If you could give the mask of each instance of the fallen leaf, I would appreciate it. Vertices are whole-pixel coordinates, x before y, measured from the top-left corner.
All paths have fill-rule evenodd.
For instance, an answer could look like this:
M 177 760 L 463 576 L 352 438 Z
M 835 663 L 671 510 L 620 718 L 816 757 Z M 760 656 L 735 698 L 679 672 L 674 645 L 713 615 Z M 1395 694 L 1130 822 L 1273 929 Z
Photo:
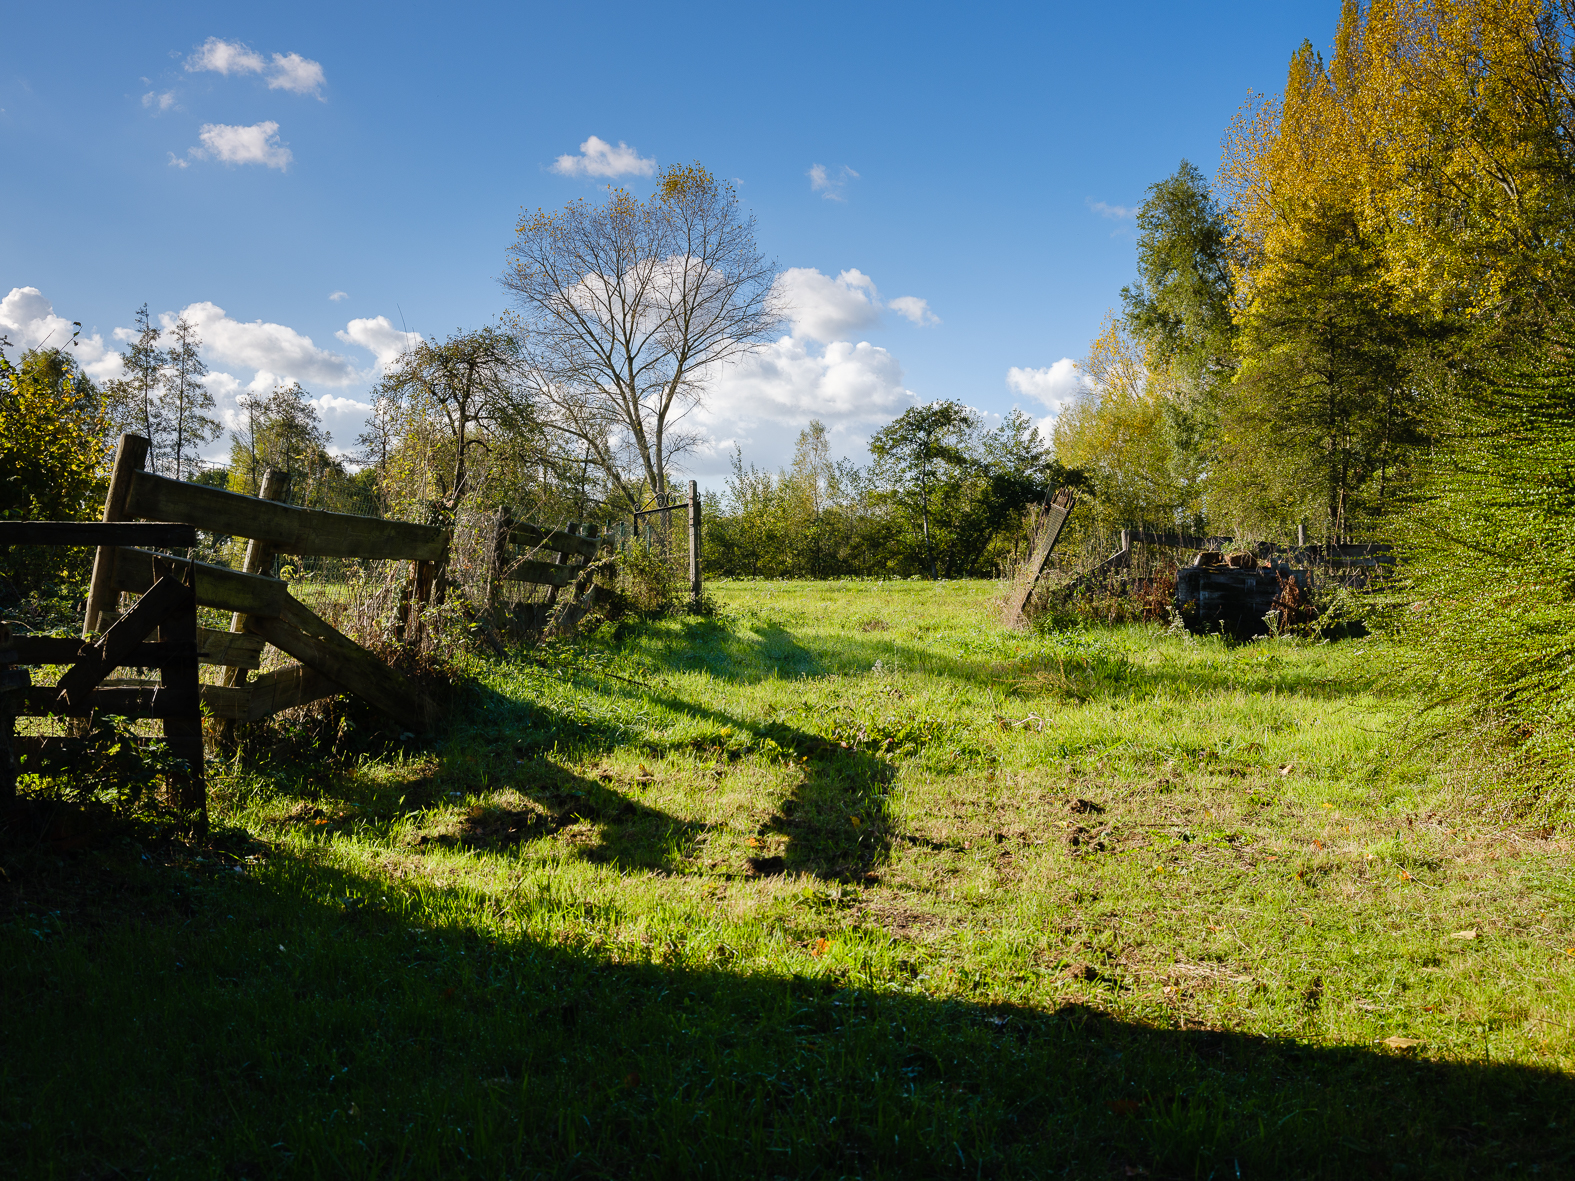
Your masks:
M 640 1082 L 640 1075 L 636 1072 L 630 1072 L 625 1075 L 623 1080 L 625 1088 L 632 1088 L 638 1086 Z
M 760 841 L 754 837 L 748 837 L 745 842 L 746 846 L 751 847 L 759 847 Z
M 1278 773 L 1282 776 L 1288 776 L 1293 768 L 1293 764 L 1288 764 L 1278 769 Z
M 819 937 L 811 948 L 811 955 L 818 957 L 822 955 L 829 949 L 829 941 L 823 937 Z
M 1324 849 L 1323 843 L 1319 840 L 1315 839 L 1313 843 L 1320 850 Z
M 1476 929 L 1470 929 L 1452 933 L 1447 938 L 1459 940 L 1473 940 L 1477 937 L 1477 933 Z
M 1413 880 L 1412 876 L 1408 871 L 1402 870 L 1399 874 L 1399 878 L 1402 880 Z
M 1127 1099 L 1119 1099 L 1106 1102 L 1111 1113 L 1118 1116 L 1128 1116 L 1135 1115 L 1140 1109 L 1141 1105 L 1139 1101 Z
M 654 780 L 655 775 L 642 763 L 638 765 L 638 772 L 636 776 L 636 781 L 649 781 Z
M 1420 1040 L 1396 1035 L 1381 1040 L 1383 1044 L 1394 1050 L 1402 1050 L 1415 1048 L 1423 1044 Z
M 861 827 L 863 822 L 861 818 L 857 815 L 848 817 L 850 824 L 856 829 Z

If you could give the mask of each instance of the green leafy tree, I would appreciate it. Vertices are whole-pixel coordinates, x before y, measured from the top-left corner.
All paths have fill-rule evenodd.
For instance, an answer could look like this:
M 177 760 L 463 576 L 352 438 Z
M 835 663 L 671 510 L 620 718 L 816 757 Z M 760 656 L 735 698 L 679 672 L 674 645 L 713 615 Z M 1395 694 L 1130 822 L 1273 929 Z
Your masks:
M 944 520 L 959 498 L 958 484 L 974 469 L 975 461 L 969 450 L 971 435 L 980 422 L 975 412 L 960 402 L 945 400 L 912 407 L 872 436 L 869 447 L 875 462 L 875 471 L 894 507 L 911 523 L 926 572 L 933 580 L 937 575 L 937 518 Z
M 102 497 L 103 440 L 107 427 L 100 394 L 73 357 L 62 348 L 25 351 L 14 367 L 4 355 L 8 342 L 0 337 L 0 520 L 96 520 Z M 0 574 L 15 593 L 34 592 L 46 583 L 77 583 L 86 578 L 89 568 L 80 551 L 54 547 L 22 547 L 0 552 Z
M 322 428 L 320 415 L 299 383 L 275 388 L 268 396 L 246 395 L 238 399 L 239 427 L 232 432 L 228 484 L 229 490 L 255 496 L 260 489 L 264 472 L 271 468 L 285 472 L 290 478 L 292 504 L 342 511 L 361 511 L 361 497 L 351 492 L 351 480 L 341 460 L 331 454 L 332 436 Z
M 469 492 L 474 455 L 510 451 L 523 465 L 542 460 L 542 449 L 533 388 L 522 379 L 520 350 L 516 337 L 489 327 L 419 343 L 386 372 L 376 392 L 380 405 L 373 431 L 361 441 L 370 448 L 382 451 L 387 475 L 410 484 L 416 467 L 433 477 L 447 511 L 453 512 Z M 398 441 L 390 447 L 388 436 Z
M 1147 345 L 1149 367 L 1156 371 L 1174 371 L 1176 377 L 1194 386 L 1206 385 L 1233 367 L 1234 324 L 1232 317 L 1233 285 L 1230 269 L 1230 226 L 1201 172 L 1184 159 L 1175 173 L 1151 186 L 1137 216 L 1137 282 L 1121 290 L 1127 326 Z
M 1282 281 L 1259 293 L 1242 338 L 1244 361 L 1222 410 L 1215 496 L 1240 521 L 1264 530 L 1291 529 L 1297 520 L 1311 521 L 1333 540 L 1348 540 L 1355 532 L 1378 530 L 1392 504 L 1395 484 L 1411 452 L 1425 440 L 1425 406 L 1410 373 L 1413 352 L 1425 337 L 1421 327 L 1402 311 L 1384 276 L 1380 252 L 1351 216 L 1337 211 L 1306 226 L 1301 249 L 1281 255 Z

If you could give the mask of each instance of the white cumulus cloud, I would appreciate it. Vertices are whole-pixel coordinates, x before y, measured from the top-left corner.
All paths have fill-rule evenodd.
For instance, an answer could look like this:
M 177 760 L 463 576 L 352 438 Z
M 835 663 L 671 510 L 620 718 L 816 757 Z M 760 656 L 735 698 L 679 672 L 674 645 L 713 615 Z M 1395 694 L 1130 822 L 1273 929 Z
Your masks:
M 1049 408 L 1054 416 L 1072 402 L 1083 387 L 1083 379 L 1072 358 L 1062 358 L 1051 366 L 1040 368 L 1010 367 L 1007 373 L 1006 384 L 1013 392 L 1036 401 Z
M 883 308 L 889 308 L 914 323 L 923 326 L 938 324 L 940 320 L 929 308 L 927 300 L 914 296 L 899 296 L 883 304 L 872 278 L 855 268 L 844 270 L 833 279 L 814 268 L 788 268 L 778 277 L 775 293 L 792 325 L 794 336 L 826 343 L 847 338 L 879 323 Z
M 372 318 L 351 319 L 345 330 L 336 332 L 336 337 L 345 343 L 358 345 L 375 355 L 377 369 L 385 369 L 391 365 L 404 353 L 415 347 L 421 340 L 419 333 L 397 330 L 385 315 Z
M 273 53 L 270 60 L 242 43 L 210 37 L 198 50 L 187 58 L 184 64 L 188 72 L 215 72 L 225 76 L 233 74 L 258 74 L 264 76 L 270 89 L 281 89 L 292 93 L 322 98 L 320 92 L 326 81 L 323 65 L 294 52 L 286 54 Z
M 740 447 L 746 462 L 771 469 L 789 461 L 797 434 L 814 418 L 826 423 L 840 452 L 860 456 L 870 433 L 916 402 L 914 395 L 904 387 L 902 365 L 889 351 L 865 342 L 835 341 L 818 350 L 803 340 L 788 335 L 726 368 L 712 379 L 705 405 L 693 417 L 708 441 L 690 461 L 701 474 L 719 475 L 727 471 L 727 457 L 735 444 Z
M 321 99 L 320 91 L 326 80 L 323 68 L 320 63 L 293 52 L 288 54 L 274 54 L 267 80 L 270 89 L 281 89 L 295 94 L 312 95 Z
M 795 268 L 786 269 L 776 280 L 776 293 L 793 327 L 793 336 L 827 343 L 845 338 L 878 323 L 882 306 L 873 280 L 855 268 L 844 270 L 834 279 L 813 268 Z
M 323 395 L 313 400 L 323 411 L 334 412 L 358 412 L 365 413 L 372 409 L 371 404 L 346 397 L 333 395 Z
M 205 123 L 198 131 L 202 146 L 190 149 L 188 154 L 196 159 L 213 158 L 227 164 L 259 164 L 284 171 L 294 158 L 290 150 L 278 142 L 278 123 L 271 121 L 264 121 L 254 125 L 244 126 Z
M 14 287 L 0 302 L 0 336 L 6 337 L 16 351 L 11 357 L 14 362 L 21 351 L 38 347 L 67 349 L 91 379 L 101 381 L 118 377 L 123 367 L 119 354 L 106 346 L 100 334 L 77 334 L 74 346 L 72 341 L 77 329 L 75 324 L 56 314 L 51 303 L 37 287 Z
M 184 64 L 188 72 L 212 71 L 226 76 L 232 73 L 261 73 L 267 66 L 266 59 L 240 42 L 228 42 L 216 37 L 210 37 L 196 52 L 189 56 Z
M 638 152 L 622 141 L 615 146 L 593 135 L 580 145 L 580 155 L 566 154 L 560 155 L 550 169 L 562 175 L 613 178 L 626 175 L 650 176 L 654 173 L 656 165 L 654 158 L 640 157 Z
M 208 300 L 187 305 L 182 314 L 198 329 L 206 356 L 223 365 L 251 369 L 259 374 L 247 388 L 257 388 L 261 382 L 271 389 L 272 381 L 298 381 L 305 385 L 348 386 L 364 380 L 364 376 L 348 358 L 315 345 L 311 338 L 285 325 L 261 321 L 243 322 L 231 319 L 223 309 Z M 174 325 L 177 316 L 167 312 L 159 318 L 166 329 Z

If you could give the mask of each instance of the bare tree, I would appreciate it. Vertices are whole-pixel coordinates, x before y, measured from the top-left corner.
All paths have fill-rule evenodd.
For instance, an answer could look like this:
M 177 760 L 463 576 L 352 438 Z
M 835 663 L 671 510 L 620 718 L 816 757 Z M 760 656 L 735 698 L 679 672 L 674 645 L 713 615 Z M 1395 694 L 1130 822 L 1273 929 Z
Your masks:
M 522 215 L 501 281 L 511 295 L 529 377 L 537 384 L 551 427 L 582 442 L 624 498 L 638 509 L 643 488 L 666 502 L 669 463 L 698 440 L 679 425 L 721 366 L 768 341 L 781 319 L 772 294 L 777 270 L 756 248 L 754 219 L 741 211 L 735 191 L 697 165 L 664 170 L 657 193 L 645 203 L 623 190 L 612 190 L 603 204 L 574 201 L 559 212 Z

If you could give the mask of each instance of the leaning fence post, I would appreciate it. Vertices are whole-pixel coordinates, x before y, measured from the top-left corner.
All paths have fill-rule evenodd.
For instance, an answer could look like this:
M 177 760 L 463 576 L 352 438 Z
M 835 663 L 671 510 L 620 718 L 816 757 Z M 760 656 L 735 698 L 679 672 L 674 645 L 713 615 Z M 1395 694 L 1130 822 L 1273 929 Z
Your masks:
M 688 483 L 689 496 L 688 517 L 689 575 L 691 608 L 698 610 L 702 597 L 701 554 L 701 507 L 696 481 L 692 480 Z
M 113 469 L 101 519 L 105 522 L 123 521 L 134 473 L 144 467 L 150 443 L 148 439 L 128 433 L 120 437 Z M 119 601 L 119 594 L 112 585 L 117 546 L 100 546 L 96 552 L 84 617 L 82 639 L 92 639 L 98 630 L 102 614 Z

